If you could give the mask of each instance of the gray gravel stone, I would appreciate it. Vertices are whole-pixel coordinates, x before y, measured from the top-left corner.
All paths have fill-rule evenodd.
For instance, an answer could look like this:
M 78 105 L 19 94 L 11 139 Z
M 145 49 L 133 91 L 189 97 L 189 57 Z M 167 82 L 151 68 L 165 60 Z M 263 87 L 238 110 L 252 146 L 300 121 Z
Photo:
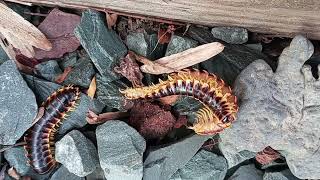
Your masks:
M 45 79 L 49 81 L 54 82 L 57 76 L 61 74 L 62 72 L 59 66 L 57 61 L 53 60 L 49 60 L 51 61 L 46 61 L 39 64 L 35 66 L 36 73 Z
M 29 88 L 19 72 L 16 67 L 15 62 L 11 60 L 3 63 L 0 67 L 0 108 L 0 144 L 8 145 L 13 144 L 21 137 L 26 130 L 30 128 L 33 120 L 37 114 L 37 110 L 38 108 L 35 97 L 33 93 Z
M 0 65 L 4 62 L 8 60 L 9 60 L 9 58 L 6 53 L 2 48 L 0 45 Z
M 233 27 L 214 27 L 216 28 L 212 28 L 211 32 L 215 38 L 219 39 L 231 44 L 242 44 L 247 42 L 248 40 L 248 32 L 247 30 L 243 28 Z
M 129 50 L 133 51 L 138 54 L 146 57 L 152 60 L 157 59 L 163 56 L 163 54 L 162 52 L 164 48 L 164 45 L 158 43 L 158 41 L 157 34 L 148 34 L 148 33 L 144 31 L 142 32 L 131 32 L 127 35 L 126 44 Z
M 65 85 L 72 84 L 86 88 L 88 88 L 92 80 L 92 79 L 96 72 L 95 71 L 94 66 L 90 60 L 91 59 L 87 56 L 83 56 L 85 57 L 80 58 L 77 60 L 78 62 L 72 66 L 72 70 L 68 75 L 64 81 L 63 84 Z
M 320 117 L 320 97 L 318 91 L 320 87 L 320 81 L 313 78 L 310 67 L 304 65 L 305 61 L 309 59 L 313 52 L 313 44 L 302 36 L 296 36 L 292 41 L 289 47 L 285 48 L 279 59 L 279 64 L 275 74 L 271 69 L 264 61 L 260 60 L 256 61 L 251 64 L 241 73 L 236 81 L 234 90 L 240 102 L 240 109 L 237 116 L 237 120 L 232 127 L 220 134 L 226 152 L 230 153 L 236 153 L 245 150 L 256 152 L 260 151 L 269 146 L 276 150 L 281 150 L 282 155 L 285 156 L 287 162 L 290 169 L 295 176 L 302 179 L 320 179 L 320 153 L 319 149 L 320 129 L 320 124 L 318 120 Z
M 85 178 L 83 177 L 76 176 L 76 175 L 68 171 L 68 169 L 63 166 L 62 166 L 51 176 L 50 180 L 85 180 Z
M 143 154 L 146 147 L 146 143 L 142 136 L 134 129 L 129 126 L 125 123 L 121 121 L 107 121 L 107 122 L 97 127 L 96 132 L 97 141 L 99 158 L 101 167 L 104 171 L 106 179 L 111 180 L 125 179 L 136 180 L 141 180 L 143 175 Z
M 225 147 L 225 144 L 229 142 L 224 142 L 226 143 L 219 143 L 219 148 L 222 153 L 227 160 L 229 168 L 232 167 L 233 167 L 245 161 L 255 157 L 257 153 L 246 150 L 243 150 L 239 152 L 233 153 L 235 152 L 232 152 L 230 153 L 228 148 Z
M 227 164 L 226 159 L 221 156 L 218 156 L 214 153 L 203 150 L 201 150 L 182 168 L 177 171 L 171 178 L 171 180 L 182 180 L 193 179 L 210 180 L 214 179 L 215 180 L 223 180 L 226 174 L 227 170 Z
M 299 180 L 299 178 L 295 177 L 290 171 L 288 168 L 287 170 L 286 170 L 279 172 L 266 172 L 263 177 L 263 180 Z
M 5 158 L 8 162 L 11 167 L 14 167 L 21 176 L 28 176 L 32 178 L 33 179 L 47 179 L 50 175 L 52 171 L 46 174 L 42 175 L 40 175 L 34 171 L 32 169 L 27 163 L 27 159 L 25 155 L 26 152 L 25 151 L 23 147 L 15 147 L 5 151 L 4 154 Z
M 262 180 L 263 176 L 263 172 L 255 168 L 256 167 L 252 164 L 248 165 L 247 165 L 239 167 L 235 173 L 229 178 L 227 179 L 230 180 Z
M 106 180 L 105 175 L 104 177 L 104 172 L 101 167 L 98 167 L 95 171 L 87 176 L 86 175 L 86 180 Z
M 150 150 L 148 154 L 144 163 L 144 173 L 143 180 L 166 180 L 170 178 L 177 170 L 184 167 L 188 162 L 196 153 L 200 149 L 203 144 L 209 137 L 205 136 L 193 135 L 182 140 L 174 144 L 161 148 Z
M 97 151 L 93 143 L 88 139 L 80 132 L 75 129 L 67 134 L 60 140 L 55 144 L 56 149 L 55 156 L 56 160 L 62 164 L 71 172 L 76 175 L 80 177 L 84 177 L 90 174 L 99 166 L 99 162 L 98 158 Z
M 120 110 L 124 110 L 125 99 L 123 95 L 121 94 L 119 90 L 122 89 L 124 89 L 126 87 L 124 83 L 118 80 L 110 82 L 105 76 L 101 76 L 100 74 L 97 74 L 96 79 L 97 86 L 96 95 L 97 99 L 102 103 L 112 108 L 116 108 Z
M 124 57 L 127 53 L 126 46 L 122 42 L 118 35 L 114 31 L 107 28 L 105 24 L 106 20 L 102 13 L 94 10 L 87 10 L 83 12 L 81 22 L 79 26 L 75 30 L 75 34 L 78 39 L 90 57 L 93 63 L 99 72 L 104 75 L 108 77 L 110 81 L 115 80 L 121 77 L 117 75 L 113 72 L 114 65 L 118 63 L 122 57 Z
M 181 52 L 186 50 L 192 48 L 196 47 L 198 44 L 198 42 L 189 38 L 185 37 L 177 36 L 178 35 L 173 35 L 168 45 L 165 56 L 167 56 Z

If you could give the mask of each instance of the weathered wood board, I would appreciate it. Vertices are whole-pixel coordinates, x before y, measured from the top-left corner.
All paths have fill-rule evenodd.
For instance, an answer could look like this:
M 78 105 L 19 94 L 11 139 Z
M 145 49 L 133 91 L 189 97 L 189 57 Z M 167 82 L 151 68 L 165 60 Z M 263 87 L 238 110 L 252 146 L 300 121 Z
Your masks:
M 142 15 L 167 19 L 183 22 L 213 26 L 233 26 L 244 27 L 252 31 L 271 34 L 277 34 L 283 36 L 293 36 L 296 34 L 301 34 L 305 35 L 309 38 L 316 39 L 320 39 L 320 0 L 9 0 L 7 1 L 42 4 L 57 6 L 77 8 L 86 8 L 105 9 L 139 15 Z

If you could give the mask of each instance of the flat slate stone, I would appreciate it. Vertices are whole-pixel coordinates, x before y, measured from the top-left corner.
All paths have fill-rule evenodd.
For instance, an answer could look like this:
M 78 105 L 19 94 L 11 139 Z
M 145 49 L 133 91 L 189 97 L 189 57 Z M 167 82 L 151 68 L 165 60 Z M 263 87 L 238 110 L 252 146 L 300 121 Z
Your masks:
M 219 39 L 231 44 L 242 44 L 247 42 L 248 40 L 248 32 L 245 28 L 233 27 L 216 27 L 212 28 L 211 32 L 215 38 Z
M 111 180 L 129 179 L 132 180 L 141 180 L 143 175 L 143 154 L 146 147 L 146 143 L 143 137 L 134 129 L 125 123 L 126 122 L 112 120 L 98 126 L 96 130 L 96 134 L 98 149 L 99 158 L 101 167 L 104 171 L 106 179 Z
M 59 66 L 57 61 L 53 60 L 49 60 L 51 61 L 46 61 L 39 64 L 35 66 L 36 73 L 45 79 L 49 81 L 50 81 L 54 82 L 58 75 L 59 75 L 63 72 L 62 71 Z
M 198 42 L 192 39 L 185 37 L 174 35 L 173 35 L 169 43 L 166 51 L 165 56 L 167 56 L 181 52 L 186 50 L 192 48 L 196 47 L 198 44 Z
M 186 180 L 191 179 L 212 180 L 223 180 L 226 174 L 228 168 L 227 163 L 225 158 L 221 156 L 219 156 L 211 152 L 203 150 L 200 150 L 185 166 L 177 171 L 170 179 L 173 180 Z
M 10 60 L 1 64 L 0 69 L 0 107 L 0 144 L 7 145 L 15 144 L 16 141 L 23 135 L 26 130 L 30 128 L 33 120 L 37 116 L 38 107 L 36 101 L 35 96 L 26 83 L 17 69 L 14 61 Z
M 55 156 L 56 160 L 65 166 L 68 170 L 70 172 L 80 177 L 84 177 L 92 173 L 99 165 L 99 163 L 97 151 L 93 143 L 88 139 L 79 131 L 73 130 L 67 134 L 60 140 L 55 144 Z
M 230 180 L 262 180 L 263 176 L 263 172 L 260 170 L 256 169 L 254 165 L 253 164 L 249 164 L 249 165 L 242 166 L 238 168 L 234 174 L 229 178 L 227 179 Z
M 188 162 L 196 153 L 207 139 L 211 137 L 205 136 L 193 135 L 171 145 L 164 147 L 150 150 L 147 154 L 148 154 L 144 163 L 144 172 L 143 180 L 167 180 L 179 169 L 184 167 Z
M 279 172 L 266 172 L 263 177 L 263 180 L 299 180 L 299 178 L 295 177 L 291 172 L 289 169 L 284 170 Z
M 108 29 L 105 24 L 106 19 L 104 15 L 98 11 L 92 10 L 85 10 L 82 15 L 81 22 L 75 30 L 75 34 L 79 41 L 90 57 L 93 63 L 99 72 L 99 73 L 108 77 L 110 81 L 115 80 L 121 77 L 113 72 L 113 68 L 120 60 L 123 57 L 127 54 L 127 48 L 122 42 L 118 35 L 112 30 Z

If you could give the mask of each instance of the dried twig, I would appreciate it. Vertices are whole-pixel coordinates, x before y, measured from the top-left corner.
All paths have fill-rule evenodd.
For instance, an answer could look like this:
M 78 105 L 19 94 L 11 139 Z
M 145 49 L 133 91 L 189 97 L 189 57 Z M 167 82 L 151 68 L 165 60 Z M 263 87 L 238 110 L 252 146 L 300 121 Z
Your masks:
M 71 71 L 72 71 L 72 68 L 70 67 L 66 67 L 68 68 L 65 68 L 63 73 L 56 77 L 55 82 L 59 84 L 63 82 Z
M 146 58 L 136 55 L 138 61 L 142 62 L 144 65 L 140 67 L 141 71 L 147 73 L 154 74 L 158 74 L 169 73 L 180 70 L 193 65 L 197 64 L 210 58 L 218 54 L 223 51 L 224 47 L 221 43 L 217 42 L 212 42 L 214 43 L 210 43 L 199 46 L 198 47 L 189 49 L 182 52 L 165 57 L 159 59 L 155 61 L 151 61 Z
M 125 112 L 109 112 L 101 114 L 98 115 L 94 113 L 95 112 L 89 110 L 89 113 L 88 111 L 86 119 L 89 124 L 98 124 L 106 122 L 106 121 L 118 119 L 129 117 L 129 113 Z
M 1 149 L 0 148 L 0 153 L 1 153 L 14 147 L 26 145 L 26 142 L 21 142 L 19 143 L 15 143 L 17 144 L 7 146 Z

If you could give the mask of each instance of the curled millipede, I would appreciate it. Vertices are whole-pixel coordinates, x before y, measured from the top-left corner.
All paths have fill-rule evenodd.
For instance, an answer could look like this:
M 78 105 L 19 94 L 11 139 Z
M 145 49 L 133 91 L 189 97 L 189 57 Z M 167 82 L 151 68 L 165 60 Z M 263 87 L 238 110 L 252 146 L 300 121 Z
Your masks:
M 238 110 L 237 102 L 237 98 L 233 95 L 230 87 L 225 85 L 224 81 L 216 76 L 205 71 L 191 70 L 182 70 L 176 73 L 173 73 L 168 76 L 168 80 L 164 81 L 160 80 L 158 84 L 150 86 L 134 88 L 130 88 L 119 91 L 128 99 L 153 99 L 173 95 L 181 95 L 192 96 L 201 102 L 205 106 L 197 112 L 197 117 L 195 123 L 189 128 L 194 130 L 197 134 L 204 135 L 213 135 L 218 133 L 230 126 L 235 119 L 235 116 Z
M 24 147 L 26 151 L 26 155 L 28 159 L 28 162 L 35 171 L 40 174 L 44 174 L 54 168 L 56 164 L 54 157 L 54 138 L 59 126 L 61 125 L 63 120 L 68 117 L 67 113 L 74 110 L 80 97 L 80 92 L 78 87 L 68 86 L 61 88 L 52 94 L 42 105 L 45 109 L 42 117 L 29 129 L 27 133 L 24 137 L 26 144 Z

